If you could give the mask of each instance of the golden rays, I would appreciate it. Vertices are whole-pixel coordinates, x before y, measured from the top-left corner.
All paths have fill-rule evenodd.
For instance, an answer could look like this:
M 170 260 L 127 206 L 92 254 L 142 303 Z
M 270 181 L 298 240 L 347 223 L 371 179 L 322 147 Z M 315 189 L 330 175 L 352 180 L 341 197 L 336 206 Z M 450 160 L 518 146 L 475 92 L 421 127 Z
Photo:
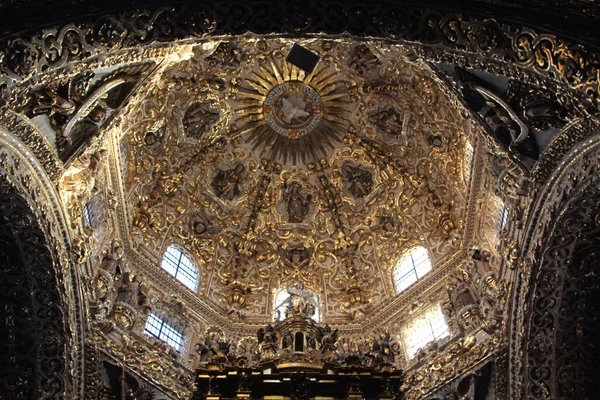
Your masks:
M 271 55 L 260 56 L 256 61 L 253 69 L 244 79 L 235 102 L 235 109 L 239 117 L 235 120 L 238 127 L 237 133 L 255 151 L 259 151 L 262 157 L 287 165 L 315 161 L 326 155 L 341 142 L 350 123 L 349 118 L 355 107 L 355 100 L 350 94 L 355 85 L 350 79 L 341 73 L 327 59 L 322 59 L 312 73 L 308 74 L 286 61 L 281 51 L 276 51 Z

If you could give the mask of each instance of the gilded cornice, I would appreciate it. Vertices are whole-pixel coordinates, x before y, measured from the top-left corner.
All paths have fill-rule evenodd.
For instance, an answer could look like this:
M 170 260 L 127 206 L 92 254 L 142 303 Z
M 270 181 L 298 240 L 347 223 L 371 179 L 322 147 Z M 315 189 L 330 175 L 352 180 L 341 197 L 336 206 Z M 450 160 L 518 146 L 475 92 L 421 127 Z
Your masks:
M 107 53 L 118 49 L 171 41 L 175 38 L 203 37 L 252 32 L 263 34 L 276 32 L 309 35 L 314 32 L 327 32 L 320 18 L 309 19 L 306 15 L 299 14 L 293 23 L 282 23 L 276 19 L 265 21 L 254 20 L 236 21 L 235 13 L 230 13 L 227 7 L 208 8 L 203 4 L 196 6 L 185 6 L 161 9 L 154 11 L 138 11 L 103 17 L 96 23 L 71 24 L 58 28 L 48 29 L 29 38 L 21 38 L 8 41 L 0 59 L 4 80 L 9 87 L 16 82 L 48 69 L 60 68 L 66 64 Z M 571 43 L 546 33 L 541 34 L 529 28 L 522 28 L 512 25 L 499 23 L 492 19 L 467 18 L 453 13 L 443 14 L 414 9 L 401 5 L 376 8 L 382 14 L 360 24 L 352 24 L 354 18 L 328 19 L 329 23 L 337 21 L 336 31 L 361 36 L 368 26 L 372 31 L 371 35 L 391 40 L 406 41 L 417 44 L 422 43 L 426 53 L 435 54 L 434 45 L 457 53 L 453 56 L 456 63 L 466 58 L 459 53 L 478 55 L 506 64 L 514 64 L 521 68 L 567 85 L 595 98 L 598 92 L 598 60 L 596 54 L 584 46 Z M 397 24 L 398 19 L 408 22 L 408 28 Z

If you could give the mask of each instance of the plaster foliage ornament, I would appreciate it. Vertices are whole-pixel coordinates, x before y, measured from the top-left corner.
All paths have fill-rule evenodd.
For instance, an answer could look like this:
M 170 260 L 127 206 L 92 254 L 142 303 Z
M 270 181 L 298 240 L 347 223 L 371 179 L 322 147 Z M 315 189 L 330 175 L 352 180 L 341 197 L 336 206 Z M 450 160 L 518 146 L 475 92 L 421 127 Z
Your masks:
M 134 370 L 174 397 L 188 398 L 193 387 L 188 341 L 179 355 L 163 341 L 141 340 L 148 303 L 159 308 L 160 293 L 178 293 L 192 311 L 173 305 L 172 310 L 201 327 L 185 340 L 195 340 L 208 324 L 223 327 L 219 337 L 209 337 L 198 357 L 216 367 L 240 368 L 266 360 L 299 361 L 292 348 L 302 342 L 307 363 L 333 362 L 351 367 L 408 364 L 406 399 L 427 397 L 453 377 L 468 373 L 499 351 L 506 355 L 506 313 L 511 287 L 498 272 L 537 282 L 530 293 L 523 283 L 513 299 L 547 300 L 556 310 L 526 308 L 516 314 L 512 354 L 528 353 L 511 368 L 511 381 L 524 370 L 523 391 L 533 397 L 561 396 L 571 390 L 573 359 L 586 357 L 575 346 L 590 332 L 580 321 L 594 319 L 587 299 L 571 299 L 580 306 L 572 313 L 561 305 L 558 281 L 582 287 L 580 265 L 591 265 L 598 254 L 559 243 L 561 237 L 581 239 L 571 227 L 597 218 L 597 204 L 581 199 L 585 214 L 552 204 L 540 213 L 530 205 L 565 154 L 598 131 L 595 122 L 585 119 L 597 108 L 598 58 L 589 48 L 505 23 L 375 3 L 364 25 L 350 4 L 341 6 L 345 18 L 330 18 L 325 29 L 351 33 L 353 40 L 337 36 L 302 38 L 297 33 L 324 32 L 321 20 L 333 11 L 324 7 L 309 18 L 302 13 L 286 22 L 251 18 L 240 20 L 234 4 L 208 10 L 203 4 L 133 12 L 46 30 L 30 39 L 5 39 L 0 56 L 0 92 L 5 109 L 0 124 L 20 139 L 52 177 L 49 194 L 56 188 L 73 223 L 61 233 L 53 221 L 47 229 L 70 240 L 71 262 L 64 255 L 56 264 L 81 268 L 89 309 L 74 313 L 64 325 L 76 326 L 78 315 L 91 315 L 94 337 L 85 343 L 92 371 L 99 347 L 125 368 Z M 452 336 L 446 341 L 425 346 L 414 360 L 398 360 L 393 341 L 407 315 L 443 300 Z M 265 327 L 264 337 L 248 340 L 249 332 L 273 317 L 271 294 L 298 281 L 309 286 L 319 303 L 291 306 L 290 319 L 305 320 L 317 307 L 329 326 L 306 330 L 302 341 L 280 326 Z M 122 237 L 99 262 L 92 280 L 83 265 L 92 255 L 91 231 L 81 226 L 82 207 L 99 191 L 113 198 L 108 225 Z M 159 266 L 164 247 L 175 242 L 188 249 L 203 277 L 196 293 L 166 279 Z M 391 278 L 395 266 L 416 245 L 425 247 L 433 269 L 407 290 L 397 294 Z M 222 37 L 247 30 L 292 33 L 298 43 L 321 57 L 313 73 L 307 74 L 284 60 L 293 44 L 288 35 Z M 108 138 L 110 170 L 104 177 L 84 150 L 92 137 Z M 19 174 L 18 182 L 38 198 L 42 191 L 30 184 L 36 175 L 7 159 L 3 143 L 0 173 Z M 445 65 L 482 69 L 474 77 L 462 73 L 463 93 L 455 94 L 440 73 Z M 570 270 L 556 272 L 551 266 L 564 251 L 579 255 Z M 559 198 L 585 180 L 571 174 L 564 188 L 540 197 Z M 531 239 L 516 240 L 529 218 L 543 226 Z M 463 264 L 474 243 L 491 254 L 473 257 L 475 267 Z M 503 205 L 510 207 L 509 227 L 499 230 L 497 220 Z M 474 78 L 487 75 L 497 78 L 504 92 Z M 39 201 L 46 215 L 60 212 L 47 197 Z M 547 316 L 554 318 L 556 343 L 548 341 Z M 106 244 L 112 232 L 94 231 L 94 239 Z M 461 95 L 484 122 L 468 117 Z M 127 269 L 121 249 L 126 248 L 137 273 Z M 558 233 L 544 238 L 559 212 Z M 124 65 L 131 67 L 129 78 L 113 73 Z M 130 387 L 129 397 L 155 395 Z M 537 253 L 548 255 L 539 266 L 531 261 Z M 561 348 L 568 357 L 542 355 Z M 393 40 L 359 39 L 367 33 Z M 353 381 L 351 392 L 361 398 L 360 385 Z M 567 377 L 553 386 L 553 375 Z M 473 147 L 473 163 L 469 163 L 468 145 Z M 173 38 L 185 41 L 185 45 L 168 43 Z M 298 381 L 297 393 L 308 393 Z M 161 65 L 145 80 L 153 65 Z M 122 139 L 123 158 L 117 152 Z M 362 337 L 374 326 L 376 333 Z M 526 330 L 530 340 L 519 339 Z M 75 333 L 70 341 L 82 343 Z M 585 197 L 598 198 L 592 190 Z
M 257 323 L 271 316 L 268 294 L 298 279 L 323 295 L 323 316 L 336 323 L 346 323 L 378 310 L 395 295 L 390 271 L 409 246 L 425 242 L 434 264 L 448 259 L 460 249 L 466 210 L 467 184 L 457 171 L 462 171 L 465 142 L 479 133 L 464 118 L 445 92 L 436 91 L 439 85 L 427 64 L 407 64 L 400 49 L 383 49 L 373 43 L 350 44 L 342 41 L 302 40 L 300 44 L 322 56 L 314 71 L 309 75 L 284 60 L 293 43 L 286 39 L 240 39 L 224 42 L 207 40 L 189 47 L 195 57 L 171 62 L 149 82 L 146 93 L 130 104 L 120 123 L 127 152 L 125 194 L 132 217 L 132 240 L 159 258 L 164 247 L 176 240 L 198 257 L 203 275 L 198 293 L 231 319 Z M 367 49 L 374 55 L 364 73 L 358 75 L 348 58 Z M 364 266 L 349 285 L 345 258 L 348 252 L 355 252 L 355 264 Z M 191 124 L 182 123 L 186 112 L 197 117 L 201 135 L 189 136 Z M 385 110 L 384 127 L 384 132 L 370 122 L 371 113 Z M 390 62 L 378 62 L 383 51 Z M 218 120 L 210 110 L 219 110 Z

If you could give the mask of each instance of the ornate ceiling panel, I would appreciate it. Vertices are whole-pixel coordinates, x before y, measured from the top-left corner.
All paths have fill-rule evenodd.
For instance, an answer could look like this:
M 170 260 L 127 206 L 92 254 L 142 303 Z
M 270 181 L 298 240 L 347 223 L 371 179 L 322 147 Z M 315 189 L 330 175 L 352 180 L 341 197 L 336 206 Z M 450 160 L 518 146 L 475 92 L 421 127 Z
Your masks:
M 284 60 L 294 43 L 289 40 L 242 39 L 183 46 L 177 56 L 164 61 L 166 65 L 153 79 L 150 89 L 131 102 L 121 123 L 126 191 L 133 240 L 156 256 L 157 264 L 167 244 L 179 243 L 192 251 L 203 273 L 199 294 L 238 318 L 263 320 L 271 314 L 273 292 L 301 280 L 321 298 L 323 318 L 338 322 L 351 321 L 395 296 L 390 270 L 406 250 L 418 243 L 424 243 L 436 265 L 459 250 L 463 236 L 468 188 L 468 154 L 473 138 L 472 127 L 428 65 L 410 61 L 410 54 L 405 48 L 337 40 L 303 40 L 298 43 L 321 57 L 314 71 L 309 74 Z

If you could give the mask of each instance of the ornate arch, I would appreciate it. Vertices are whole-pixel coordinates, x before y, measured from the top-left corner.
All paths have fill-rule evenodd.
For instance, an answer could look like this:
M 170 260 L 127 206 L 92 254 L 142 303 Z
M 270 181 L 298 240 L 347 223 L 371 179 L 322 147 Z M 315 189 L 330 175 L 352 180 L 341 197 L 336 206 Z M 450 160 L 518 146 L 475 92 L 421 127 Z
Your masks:
M 22 324 L 32 329 L 32 348 L 40 349 L 37 354 L 29 354 L 36 363 L 36 383 L 40 391 L 30 395 L 38 398 L 81 397 L 83 388 L 83 342 L 84 316 L 80 298 L 80 282 L 79 273 L 72 258 L 72 246 L 68 227 L 53 183 L 40 163 L 21 141 L 0 125 L 0 214 L 3 261 L 10 261 L 15 267 L 6 273 L 16 273 L 14 290 L 19 290 L 22 295 L 19 301 L 30 305 L 28 314 L 19 316 L 34 321 Z M 32 298 L 25 297 L 28 292 Z
M 561 164 L 542 191 L 531 218 L 529 232 L 524 241 L 523 265 L 520 271 L 513 306 L 518 315 L 513 321 L 511 336 L 511 356 L 513 368 L 511 372 L 511 389 L 514 398 L 585 398 L 585 393 L 589 390 L 589 367 L 593 368 L 593 353 L 588 346 L 600 327 L 594 320 L 598 301 L 598 265 L 597 258 L 600 247 L 600 169 L 597 164 L 600 159 L 600 135 L 578 145 Z
M 23 197 L 18 194 L 13 186 L 4 180 L 0 180 L 0 218 L 3 222 L 0 226 L 0 272 L 3 276 L 0 285 L 0 300 L 6 320 L 2 330 L 7 334 L 2 343 L 1 359 L 3 382 L 0 391 L 2 397 L 20 399 L 32 398 L 49 399 L 58 397 L 71 388 L 68 376 L 68 364 L 65 352 L 67 339 L 64 307 L 57 283 L 57 277 L 52 266 L 52 256 L 43 233 Z

